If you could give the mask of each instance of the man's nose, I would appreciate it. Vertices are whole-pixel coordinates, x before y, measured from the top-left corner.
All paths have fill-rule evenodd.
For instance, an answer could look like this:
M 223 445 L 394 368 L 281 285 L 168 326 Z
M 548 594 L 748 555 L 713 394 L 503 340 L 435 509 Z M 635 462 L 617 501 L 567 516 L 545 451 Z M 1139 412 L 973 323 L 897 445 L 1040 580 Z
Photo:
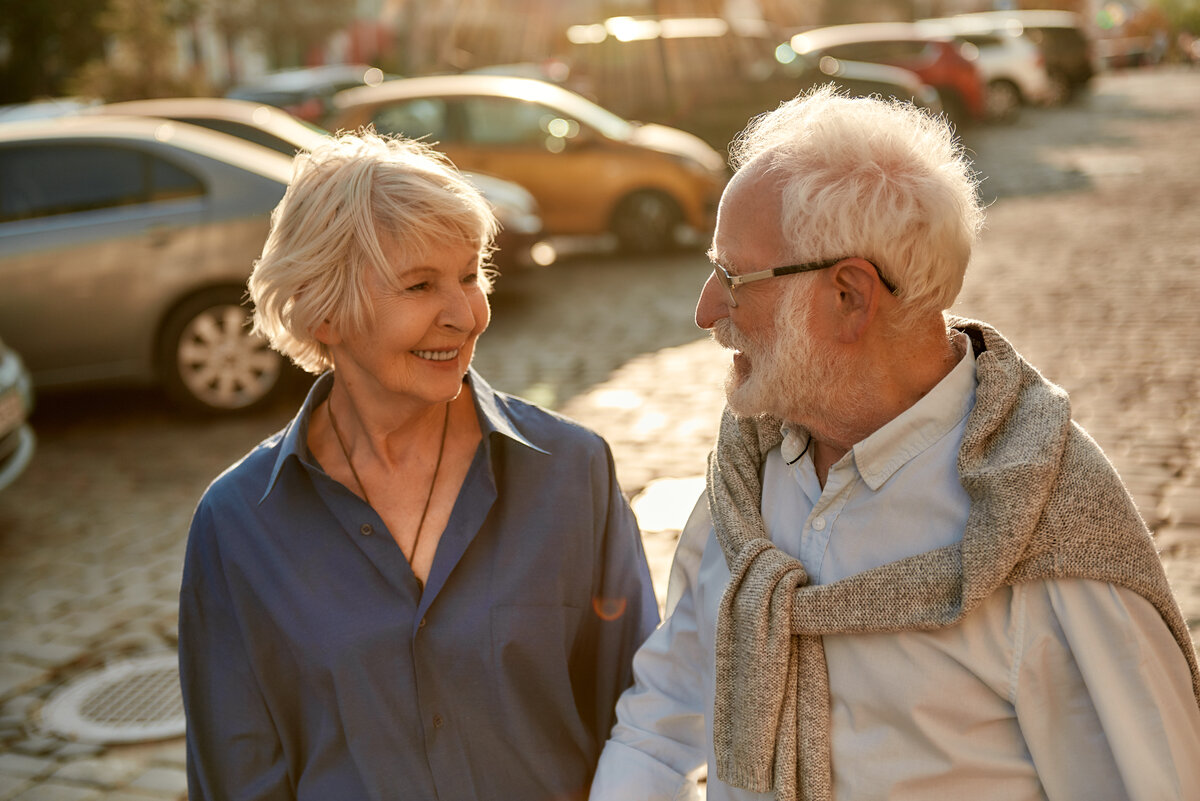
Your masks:
M 695 321 L 698 327 L 707 330 L 712 328 L 718 320 L 729 316 L 729 295 L 725 288 L 717 278 L 714 270 L 709 276 L 703 287 L 698 300 L 695 312 Z

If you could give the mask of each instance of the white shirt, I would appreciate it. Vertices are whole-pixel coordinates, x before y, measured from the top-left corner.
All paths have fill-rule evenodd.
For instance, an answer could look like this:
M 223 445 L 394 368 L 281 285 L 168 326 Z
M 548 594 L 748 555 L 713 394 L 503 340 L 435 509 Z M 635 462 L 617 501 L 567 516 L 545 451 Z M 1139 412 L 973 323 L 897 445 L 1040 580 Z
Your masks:
M 1166 625 L 1148 601 L 1129 590 L 1088 580 L 1054 580 L 1015 585 L 996 591 L 960 624 L 934 632 L 824 636 L 831 691 L 834 793 L 836 799 L 1015 801 L 1029 799 L 1200 799 L 1200 719 L 1186 662 Z M 976 388 L 974 357 L 968 354 L 927 396 L 848 452 L 831 469 L 822 490 L 809 454 L 797 459 L 806 441 L 792 432 L 766 460 L 762 507 L 768 535 L 783 550 L 801 561 L 814 584 L 826 583 L 961 540 L 970 504 L 957 478 L 956 458 Z M 635 683 L 618 702 L 618 722 L 602 754 L 592 790 L 591 801 L 694 798 L 706 764 L 708 801 L 739 801 L 772 797 L 729 787 L 716 778 L 712 739 L 716 611 L 730 576 L 702 496 L 683 531 L 672 568 L 665 621 L 634 657 Z

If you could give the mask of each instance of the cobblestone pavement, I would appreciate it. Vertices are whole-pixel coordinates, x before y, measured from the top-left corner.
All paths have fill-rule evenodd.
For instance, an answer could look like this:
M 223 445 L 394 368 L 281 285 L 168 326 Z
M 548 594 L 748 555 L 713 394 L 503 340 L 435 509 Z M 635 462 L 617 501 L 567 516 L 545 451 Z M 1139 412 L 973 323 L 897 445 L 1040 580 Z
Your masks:
M 1200 243 L 1194 227 L 1200 216 L 1200 71 L 1148 71 L 1105 75 L 1079 107 L 1028 112 L 1013 126 L 967 132 L 990 199 L 989 221 L 955 311 L 994 323 L 1048 377 L 1071 391 L 1077 417 L 1115 461 L 1158 539 L 1163 559 L 1194 632 L 1200 633 L 1200 333 L 1194 308 L 1200 293 Z M 184 537 L 193 505 L 211 477 L 290 417 L 298 397 L 256 416 L 229 421 L 187 420 L 170 411 L 154 391 L 123 389 L 42 396 L 35 419 L 40 449 L 28 473 L 0 496 L 0 801 L 123 801 L 185 798 L 181 739 L 132 745 L 90 745 L 50 731 L 42 718 L 47 699 L 65 683 L 122 657 L 167 652 L 174 646 L 176 601 Z M 722 402 L 720 386 L 727 359 L 691 322 L 693 302 L 708 269 L 699 250 L 651 262 L 585 254 L 540 272 L 505 277 L 494 300 L 495 321 L 480 346 L 476 364 L 495 385 L 561 410 L 602 432 L 613 446 L 623 487 L 634 499 L 657 581 L 664 581 L 674 540 L 696 496 Z

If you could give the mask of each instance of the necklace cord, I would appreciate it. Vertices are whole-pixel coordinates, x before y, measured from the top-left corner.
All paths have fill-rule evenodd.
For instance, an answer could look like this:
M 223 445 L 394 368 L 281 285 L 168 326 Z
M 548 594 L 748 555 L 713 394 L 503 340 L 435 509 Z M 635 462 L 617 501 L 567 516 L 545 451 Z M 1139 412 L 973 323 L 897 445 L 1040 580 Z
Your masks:
M 411 554 L 404 554 L 410 565 L 416 553 L 437 481 L 444 453 L 448 432 L 448 425 L 450 409 L 450 403 L 446 402 L 443 423 L 443 429 L 440 441 L 438 455 L 430 485 L 416 533 Z M 374 508 L 364 485 L 351 459 L 341 433 L 333 409 L 331 398 L 325 403 L 335 437 L 358 488 L 365 502 Z

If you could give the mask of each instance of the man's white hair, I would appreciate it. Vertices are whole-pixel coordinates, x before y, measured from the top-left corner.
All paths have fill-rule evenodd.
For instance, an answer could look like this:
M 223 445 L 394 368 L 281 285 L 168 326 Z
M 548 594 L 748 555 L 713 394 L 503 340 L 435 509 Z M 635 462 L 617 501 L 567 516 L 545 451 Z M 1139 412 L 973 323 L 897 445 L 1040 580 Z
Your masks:
M 793 99 L 773 111 L 756 117 L 731 147 L 731 163 L 738 171 L 752 164 L 773 174 L 782 186 L 781 232 L 798 262 L 841 257 L 867 258 L 897 286 L 904 320 L 909 321 L 948 309 L 959 293 L 972 248 L 984 220 L 977 193 L 977 180 L 961 145 L 946 122 L 902 101 L 873 98 L 851 98 L 825 86 Z
M 341 333 L 361 333 L 373 323 L 366 278 L 370 269 L 390 288 L 395 288 L 395 269 L 383 252 L 386 243 L 392 256 L 407 265 L 448 244 L 478 246 L 482 260 L 490 251 L 498 226 L 490 205 L 446 157 L 423 143 L 364 131 L 341 134 L 309 153 L 296 156 L 291 183 L 272 215 L 270 233 L 249 280 L 249 293 L 255 305 L 254 328 L 303 369 L 316 373 L 332 366 L 327 347 L 313 335 L 324 320 Z M 491 284 L 488 272 L 480 269 L 485 289 Z

